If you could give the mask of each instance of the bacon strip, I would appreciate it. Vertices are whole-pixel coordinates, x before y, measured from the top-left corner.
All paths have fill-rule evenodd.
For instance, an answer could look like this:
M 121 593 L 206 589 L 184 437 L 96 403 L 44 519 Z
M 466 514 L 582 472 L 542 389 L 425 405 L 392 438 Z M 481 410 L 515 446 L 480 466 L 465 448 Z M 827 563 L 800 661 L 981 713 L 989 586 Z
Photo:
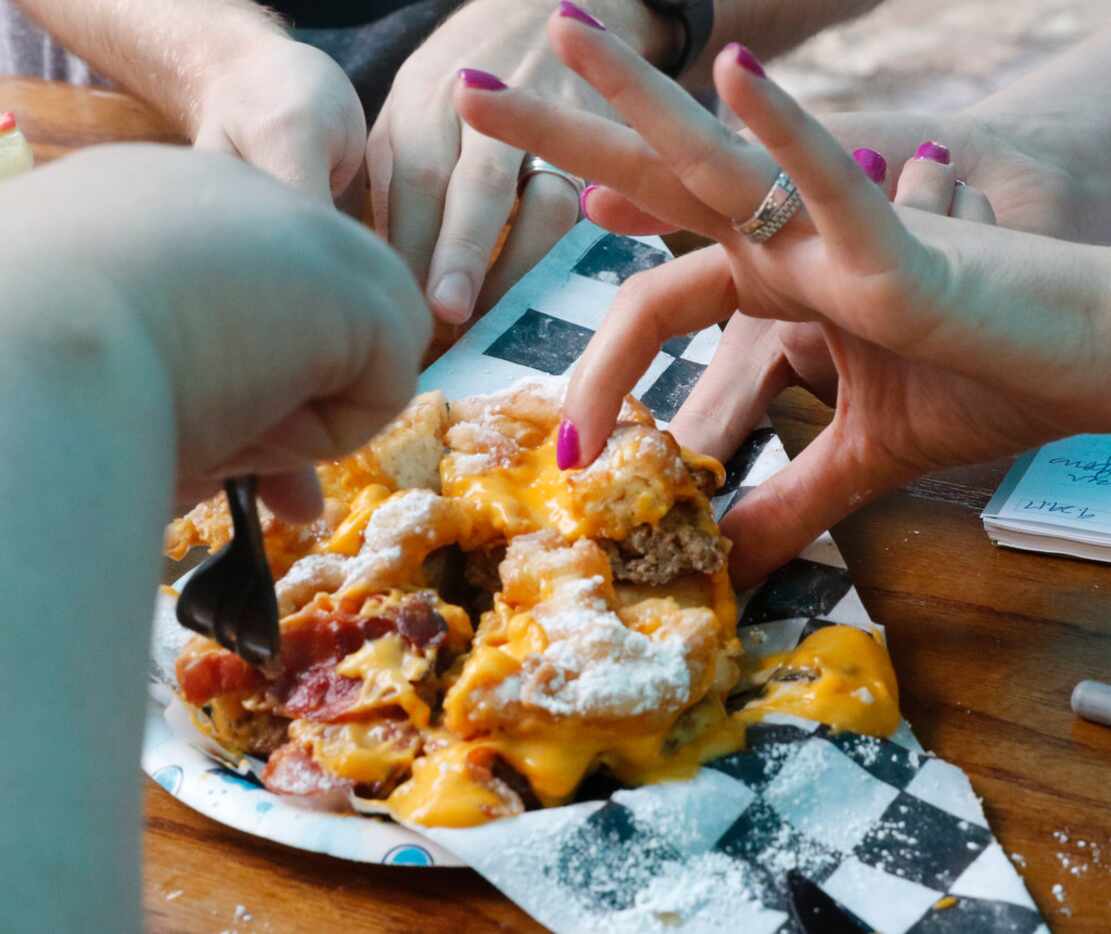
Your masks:
M 188 703 L 199 706 L 220 695 L 250 691 L 261 687 L 264 682 L 263 676 L 235 654 L 223 649 L 212 649 L 196 652 L 187 650 L 177 660 L 175 668 L 178 682 L 184 698 Z
M 282 631 L 282 676 L 274 686 L 280 703 L 295 711 L 286 716 L 308 716 L 312 711 L 313 719 L 329 719 L 320 710 L 340 712 L 354 702 L 353 687 L 341 682 L 357 682 L 334 675 L 330 679 L 314 669 L 335 665 L 339 660 L 356 651 L 366 642 L 395 631 L 412 647 L 422 650 L 440 645 L 447 636 L 447 625 L 424 592 L 407 597 L 399 606 L 375 617 L 361 617 L 341 608 L 309 614 Z M 262 675 L 230 651 L 206 645 L 198 650 L 187 650 L 177 660 L 176 671 L 179 685 L 186 702 L 199 706 L 219 695 L 257 690 L 266 683 Z
M 278 703 L 277 710 L 281 715 L 293 719 L 304 718 L 326 722 L 336 719 L 357 701 L 362 680 L 340 676 L 335 669 L 337 659 L 327 659 L 299 672 L 288 674 L 275 684 L 270 693 Z

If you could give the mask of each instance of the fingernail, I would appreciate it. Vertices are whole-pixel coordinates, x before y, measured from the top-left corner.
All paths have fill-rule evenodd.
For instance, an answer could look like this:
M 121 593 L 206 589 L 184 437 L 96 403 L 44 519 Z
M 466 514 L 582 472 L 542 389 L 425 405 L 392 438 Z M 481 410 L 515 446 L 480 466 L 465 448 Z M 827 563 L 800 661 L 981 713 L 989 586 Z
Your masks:
M 948 165 L 951 159 L 949 149 L 942 144 L 934 141 L 926 141 L 921 144 L 916 151 L 914 158 L 924 160 L 932 161 L 944 165 Z
M 590 214 L 588 208 L 587 201 L 590 194 L 600 186 L 592 183 L 586 186 L 580 194 L 580 212 L 581 216 L 590 219 Z
M 606 28 L 602 23 L 590 14 L 575 4 L 566 0 L 561 0 L 558 11 L 560 16 L 574 19 L 596 29 L 605 30 Z
M 458 71 L 458 75 L 464 86 L 471 89 L 494 91 L 506 89 L 507 85 L 496 76 L 488 72 L 477 69 L 463 68 Z
M 758 58 L 745 46 L 736 42 L 728 44 L 726 48 L 733 54 L 738 65 L 744 68 L 748 71 L 762 78 L 766 78 L 766 72 Z
M 576 426 L 571 421 L 564 419 L 560 424 L 557 437 L 556 453 L 557 465 L 560 470 L 564 470 L 574 467 L 578 464 L 580 456 L 579 438 Z
M 5 133 L 15 129 L 17 125 L 15 115 L 10 112 L 0 112 L 0 133 Z
M 858 148 L 852 152 L 853 158 L 868 177 L 876 184 L 882 184 L 886 178 L 887 165 L 886 161 L 882 155 L 876 151 L 869 148 Z
M 431 294 L 431 298 L 445 318 L 456 323 L 464 322 L 470 317 L 474 300 L 474 292 L 470 277 L 461 272 L 452 272 L 442 277 Z

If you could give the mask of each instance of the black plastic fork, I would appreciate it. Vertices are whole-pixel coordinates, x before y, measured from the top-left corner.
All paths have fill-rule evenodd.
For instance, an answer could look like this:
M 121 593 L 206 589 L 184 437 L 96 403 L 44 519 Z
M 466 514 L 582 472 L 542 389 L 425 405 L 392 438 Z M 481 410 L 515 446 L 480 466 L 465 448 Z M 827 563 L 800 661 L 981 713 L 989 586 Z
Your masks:
M 200 565 L 186 584 L 177 602 L 176 615 L 182 625 L 214 640 L 252 665 L 267 672 L 275 671 L 279 663 L 280 639 L 278 609 L 272 576 L 266 559 L 256 502 L 257 477 L 248 476 L 226 480 L 224 488 L 233 522 L 234 534 L 230 542 Z

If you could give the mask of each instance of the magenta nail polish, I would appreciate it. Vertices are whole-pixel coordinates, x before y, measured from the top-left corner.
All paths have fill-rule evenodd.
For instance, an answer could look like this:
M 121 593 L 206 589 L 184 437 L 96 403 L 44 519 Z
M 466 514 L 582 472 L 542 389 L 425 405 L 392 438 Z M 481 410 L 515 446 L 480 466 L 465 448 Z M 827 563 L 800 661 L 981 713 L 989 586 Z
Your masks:
M 944 165 L 948 165 L 951 160 L 950 152 L 948 148 L 942 144 L 934 141 L 926 141 L 919 146 L 915 153 L 915 158 L 925 160 L 932 161 Z
M 562 0 L 559 4 L 559 15 L 568 18 L 574 19 L 596 29 L 605 30 L 606 28 L 602 23 L 590 14 L 575 4 L 566 0 Z
M 590 216 L 587 204 L 588 198 L 591 193 L 600 186 L 592 183 L 586 186 L 580 194 L 580 215 L 590 220 Z
M 469 68 L 463 68 L 458 71 L 458 75 L 465 87 L 472 89 L 495 91 L 506 89 L 507 85 L 494 75 L 485 71 Z
M 852 152 L 853 158 L 865 173 L 867 177 L 877 184 L 882 184 L 886 178 L 887 165 L 886 161 L 882 155 L 876 151 L 869 148 L 858 148 Z
M 576 426 L 571 421 L 564 419 L 560 424 L 557 437 L 556 454 L 557 465 L 560 470 L 565 470 L 576 466 L 580 458 L 580 449 L 579 438 Z
M 738 65 L 761 78 L 766 78 L 766 72 L 758 58 L 745 46 L 740 43 L 734 42 L 728 44 L 726 48 L 733 54 Z

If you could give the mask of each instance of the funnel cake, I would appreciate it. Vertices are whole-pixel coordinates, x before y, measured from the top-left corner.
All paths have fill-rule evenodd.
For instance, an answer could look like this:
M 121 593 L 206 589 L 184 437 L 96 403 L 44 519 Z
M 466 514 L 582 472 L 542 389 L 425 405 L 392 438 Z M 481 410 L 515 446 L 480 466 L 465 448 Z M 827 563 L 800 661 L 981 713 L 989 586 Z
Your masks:
M 584 470 L 559 471 L 555 461 L 555 440 L 565 384 L 559 380 L 528 380 L 501 392 L 448 404 L 436 393 L 418 397 L 401 417 L 360 451 L 318 469 L 327 504 L 324 517 L 299 529 L 268 516 L 263 527 L 282 614 L 282 674 L 271 679 L 205 638 L 193 638 L 177 660 L 178 689 L 199 727 L 230 751 L 268 758 L 262 781 L 274 792 L 305 797 L 330 796 L 360 810 L 378 810 L 410 823 L 460 827 L 572 800 L 584 779 L 600 769 L 626 785 L 689 776 L 705 761 L 741 748 L 752 712 L 730 710 L 743 671 L 734 597 L 726 570 L 730 544 L 715 526 L 708 497 L 725 479 L 720 463 L 682 449 L 636 400 L 626 399 L 618 424 L 601 455 Z M 229 535 L 223 506 L 205 502 L 170 527 L 166 545 L 174 556 L 197 544 L 217 548 Z M 757 671 L 764 693 L 751 703 L 798 712 L 807 702 L 782 695 L 782 679 Z M 838 707 L 831 695 L 856 685 L 843 658 L 824 684 L 825 710 Z M 873 694 L 889 682 L 869 669 Z

